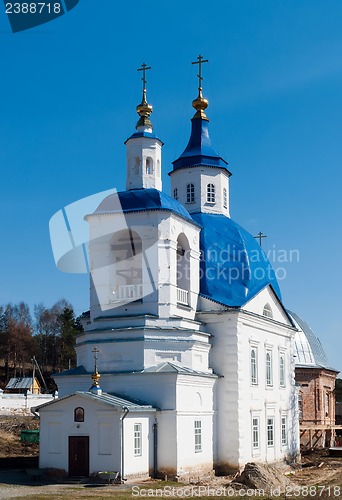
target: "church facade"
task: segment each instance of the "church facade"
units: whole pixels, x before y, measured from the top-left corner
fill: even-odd
[[[41,419],[40,467],[61,468],[71,475],[86,475],[103,470],[117,470],[122,478],[139,475],[153,475],[180,479],[238,470],[247,462],[294,461],[299,453],[298,411],[294,361],[294,321],[284,308],[275,273],[256,239],[229,217],[229,172],[227,162],[216,153],[210,141],[206,111],[209,102],[203,97],[201,86],[192,104],[195,109],[189,142],[181,156],[175,161],[171,173],[171,196],[162,192],[162,142],[154,133],[150,117],[153,108],[147,101],[144,85],[142,101],[137,107],[139,117],[135,133],[126,141],[127,159],[127,190],[107,196],[93,213],[85,216],[89,225],[90,293],[90,310],[83,318],[84,331],[76,340],[77,368],[55,375],[60,399],[36,409]],[[89,391],[91,373],[94,383]]]

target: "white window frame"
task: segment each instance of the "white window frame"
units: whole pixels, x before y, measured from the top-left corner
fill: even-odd
[[[134,455],[135,457],[140,456],[142,456],[142,424],[140,423],[134,423],[133,431],[134,433]]]
[[[176,200],[178,200],[178,188],[174,188],[173,193],[173,198]]]
[[[255,451],[260,449],[260,417],[258,416],[252,415],[252,450]]]
[[[286,447],[287,445],[288,436],[287,421],[287,417],[286,415],[282,415],[281,418],[281,445],[282,447]]]
[[[281,388],[285,388],[286,386],[286,366],[285,355],[282,351],[279,356],[279,384]]]
[[[250,375],[251,385],[258,385],[258,352],[257,347],[253,346],[251,346],[250,353]],[[254,351],[254,353],[255,357],[253,359],[252,355]]]
[[[201,453],[202,451],[202,421],[200,420],[195,420],[194,423],[194,447],[195,453]]]
[[[274,441],[275,443],[274,436],[274,418],[273,416],[269,416],[266,420],[266,431],[267,447],[274,447]]]
[[[209,183],[208,185],[207,183],[207,196],[206,194],[207,203],[210,203],[215,204],[216,200],[215,186],[213,183]]]
[[[187,192],[186,201],[187,199],[186,203],[194,203],[195,201],[195,187],[193,183],[188,183],[186,187]]]
[[[265,362],[266,378],[265,376],[266,382],[266,386],[269,387],[273,387],[273,375],[272,356],[272,350],[268,349],[266,351]],[[269,358],[269,363],[268,360],[268,356]]]

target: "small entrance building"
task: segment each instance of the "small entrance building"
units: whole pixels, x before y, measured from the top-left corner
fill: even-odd
[[[154,466],[153,457],[153,448],[151,436],[156,435],[156,428],[154,424],[156,410],[152,406],[105,393],[96,394],[89,391],[75,393],[36,408],[39,412],[41,422],[40,435],[40,468],[56,468],[67,472],[70,477],[87,476],[100,471],[113,471],[120,472],[121,477],[133,476],[147,476],[153,473]]]

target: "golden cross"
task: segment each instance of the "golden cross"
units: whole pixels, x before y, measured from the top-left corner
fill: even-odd
[[[262,245],[262,239],[268,237],[265,235],[260,231],[257,236],[253,237],[256,239],[259,239],[259,243],[261,247]]]
[[[205,60],[202,55],[199,55],[197,58],[198,60],[194,62],[191,63],[194,64],[198,64],[199,66],[199,73],[197,76],[199,80],[199,88],[203,87],[202,86],[202,83],[201,83],[203,79],[202,76],[202,64],[209,62],[207,61],[209,60]]]
[[[143,91],[146,91],[146,82],[147,84],[146,77],[146,71],[151,69],[151,67],[149,67],[145,64],[147,63],[143,63],[141,67],[142,68],[138,68],[137,71],[143,71],[142,81],[143,83]]]

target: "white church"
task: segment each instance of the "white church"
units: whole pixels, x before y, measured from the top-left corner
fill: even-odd
[[[127,190],[107,196],[92,214],[85,215],[89,225],[90,311],[83,316],[84,331],[76,341],[77,367],[54,375],[60,398],[37,408],[41,421],[40,467],[61,469],[71,476],[88,476],[99,471],[117,471],[122,479],[141,476],[151,476],[184,479],[231,472],[240,469],[247,462],[279,462],[295,460],[299,452],[299,437],[297,395],[295,386],[294,349],[295,324],[284,307],[275,274],[265,254],[254,237],[230,218],[229,203],[229,172],[227,162],[216,153],[210,140],[206,112],[208,101],[202,96],[201,79],[197,97],[192,103],[195,113],[191,121],[191,135],[184,152],[174,161],[171,173],[171,196],[162,192],[162,142],[154,133],[150,117],[153,108],[147,101],[144,77],[143,98],[137,109],[139,117],[135,131],[125,142],[127,153]]]

